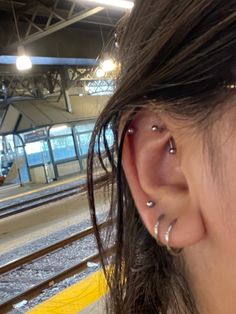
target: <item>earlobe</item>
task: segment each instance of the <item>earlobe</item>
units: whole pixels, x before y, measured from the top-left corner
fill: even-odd
[[[180,167],[181,163],[181,159],[184,153],[183,148],[180,143],[176,148],[175,139],[166,126],[157,127],[156,116],[149,112],[139,116],[132,122],[129,130],[126,135],[124,143],[122,161],[125,174],[133,197],[137,208],[144,223],[151,235],[155,237],[155,229],[158,222],[158,240],[162,243],[177,248],[193,245],[202,239],[205,233],[204,224],[198,207],[191,196],[185,175]],[[162,216],[161,223],[158,219]]]

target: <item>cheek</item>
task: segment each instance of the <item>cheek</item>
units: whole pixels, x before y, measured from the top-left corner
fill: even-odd
[[[224,154],[217,164],[218,168],[214,170],[207,159],[195,161],[195,166],[192,167],[192,185],[193,193],[198,204],[203,218],[207,233],[206,238],[217,251],[223,252],[227,248],[232,251],[232,238],[234,242],[236,235],[236,170],[233,169],[232,165],[236,165],[236,158],[232,158],[236,155],[236,150],[234,154]]]
[[[215,236],[221,221],[220,215],[222,212],[222,204],[224,204],[223,199],[222,193],[219,193],[217,183],[214,179],[212,172],[212,170],[206,157],[202,154],[200,148],[194,152],[196,153],[189,152],[188,158],[183,162],[185,168],[184,171],[186,174],[186,178],[188,182],[190,198],[196,208],[198,208],[203,220],[206,230],[206,237],[214,239]]]

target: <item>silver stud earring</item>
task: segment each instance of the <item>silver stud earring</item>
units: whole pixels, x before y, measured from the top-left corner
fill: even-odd
[[[177,219],[175,219],[169,226],[165,234],[166,247],[170,254],[174,256],[176,256],[180,254],[183,249],[184,248],[174,248],[170,247],[169,243],[170,241],[170,235],[173,228],[177,221]]]
[[[134,134],[134,128],[129,128],[127,131],[128,134]]]
[[[147,207],[152,208],[157,204],[153,201],[150,200],[146,202]]]
[[[162,133],[164,131],[164,127],[156,125],[153,125],[151,128],[151,129],[153,132],[157,132]]]
[[[170,139],[169,142],[169,153],[172,155],[176,154],[176,148],[172,139]]]
[[[152,128],[153,133],[154,132],[158,132],[160,130],[158,126],[157,125],[153,125]]]

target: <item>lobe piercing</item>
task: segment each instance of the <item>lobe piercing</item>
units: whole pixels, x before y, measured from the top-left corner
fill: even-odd
[[[172,139],[170,139],[169,142],[170,148],[169,149],[169,153],[173,155],[176,154],[176,148],[174,144]]]
[[[150,200],[146,202],[147,207],[152,208],[156,205],[156,203]]]
[[[154,227],[154,232],[156,241],[159,246],[163,246],[163,245],[160,240],[159,235],[159,228],[161,220],[163,220],[165,216],[163,213],[158,219],[157,222]]]
[[[167,244],[166,245],[167,250],[169,251],[171,255],[176,256],[180,254],[183,249],[184,248],[174,248],[170,247],[169,243],[170,241],[170,234],[173,228],[177,221],[177,219],[175,219],[169,226],[166,232],[164,237]]]
[[[134,128],[130,128],[127,130],[128,134],[134,134]]]

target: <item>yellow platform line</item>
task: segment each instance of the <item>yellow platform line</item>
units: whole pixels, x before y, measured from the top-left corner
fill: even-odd
[[[106,281],[102,270],[95,273],[82,280],[78,283],[68,288],[56,295],[50,299],[42,303],[26,313],[29,314],[78,314],[90,305],[96,302],[106,294],[107,290]]]
[[[79,180],[86,178],[86,176],[82,176],[75,179],[75,178],[64,180],[56,183],[50,184],[52,185],[47,185],[43,187],[28,191],[20,193],[21,194],[15,194],[5,198],[2,198],[0,201],[0,203],[5,201],[17,198],[28,195],[45,190],[62,185],[64,185],[64,184]]]

